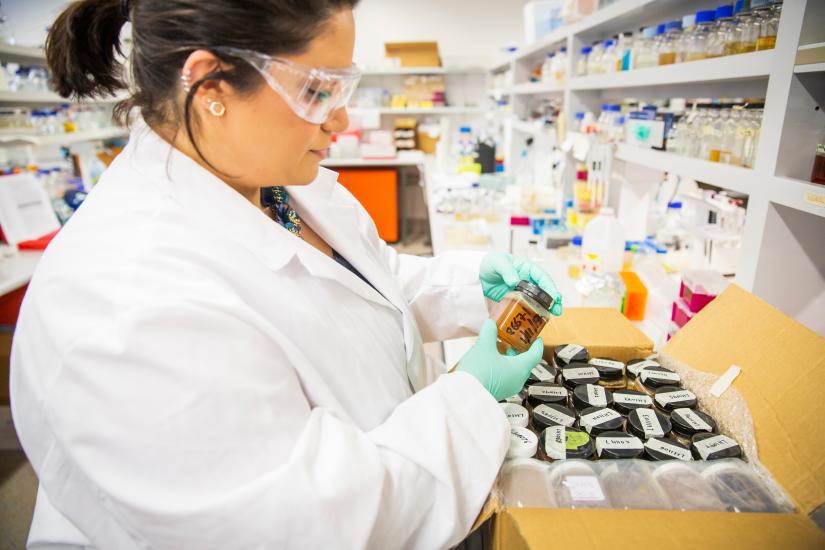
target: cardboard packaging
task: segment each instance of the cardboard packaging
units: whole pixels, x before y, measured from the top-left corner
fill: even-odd
[[[400,60],[400,67],[441,67],[441,60],[437,42],[404,42],[402,43],[385,43],[385,58],[392,58]]]
[[[784,514],[732,513],[647,510],[499,509],[493,519],[493,549],[608,548],[612,550],[649,548],[722,549],[825,549],[825,535],[807,516],[825,501],[825,442],[814,434],[825,411],[825,403],[819,396],[825,384],[825,339],[743,290],[733,285],[706,307],[663,348],[661,353],[694,369],[719,376],[734,364],[743,370],[733,385],[746,401],[753,420],[759,459],[795,503],[796,513]],[[609,315],[606,310],[568,310],[561,318],[550,323],[543,333],[546,357],[557,344],[575,342],[589,347],[592,354],[612,356],[622,360],[645,356],[651,352],[633,326],[620,315]]]

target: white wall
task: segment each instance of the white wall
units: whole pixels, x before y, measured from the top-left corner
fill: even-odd
[[[527,0],[362,0],[355,12],[357,28],[355,59],[360,66],[380,65],[384,55],[384,43],[403,41],[438,41],[444,64],[481,62],[488,65],[501,48],[513,45],[521,45],[523,41],[522,12]]]
[[[45,40],[46,29],[57,16],[66,4],[67,0],[2,0],[2,9],[11,22],[18,44],[28,46],[35,46],[42,45]]]

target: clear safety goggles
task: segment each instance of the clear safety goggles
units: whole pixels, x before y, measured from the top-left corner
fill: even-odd
[[[347,105],[361,78],[361,71],[355,66],[344,69],[332,69],[307,67],[290,61],[249,50],[230,47],[213,48],[217,52],[242,59],[252,65],[284,100],[299,117],[313,124],[324,124],[334,111]]]

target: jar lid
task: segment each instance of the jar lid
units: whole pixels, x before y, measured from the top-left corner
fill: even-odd
[[[649,408],[653,406],[653,399],[648,395],[643,392],[632,390],[614,390],[612,394],[614,410],[624,415],[629,414],[632,410],[640,408]]]
[[[638,458],[644,453],[644,446],[642,442],[638,437],[619,431],[608,431],[597,436],[595,440],[596,455],[602,459],[629,459]]]
[[[571,363],[576,362],[586,363],[589,359],[589,354],[586,348],[577,344],[567,344],[558,346],[554,350],[554,362],[557,367],[564,367]]]
[[[532,370],[527,382],[528,385],[543,382],[554,382],[558,373],[558,369],[555,367],[542,360]]]
[[[537,436],[527,428],[523,427],[512,426],[510,432],[510,440],[506,458],[529,458],[535,456],[537,450],[538,440]]]
[[[573,394],[573,403],[576,408],[581,409],[592,407],[604,408],[613,405],[613,397],[606,389],[601,386],[593,384],[585,384],[574,387]]]
[[[665,386],[681,386],[681,377],[676,373],[668,369],[661,367],[649,367],[642,370],[639,374],[639,378],[642,384],[648,388],[657,388]]]
[[[684,389],[676,386],[662,386],[656,390],[654,398],[657,406],[661,409],[667,412],[671,412],[676,409],[681,408],[695,408],[697,404],[697,398],[695,394],[689,390]]]
[[[573,427],[551,426],[542,431],[541,438],[541,442],[542,448],[547,457],[553,460],[576,459],[587,459],[594,455],[595,449],[592,439],[589,434],[579,429]]]
[[[590,434],[595,435],[608,431],[622,430],[624,425],[624,418],[619,413],[612,409],[597,407],[591,407],[582,411],[579,420],[579,426]]]
[[[645,452],[645,457],[653,461],[663,461],[672,460],[689,461],[693,460],[691,452],[689,448],[681,443],[664,437],[653,437],[644,442]]]
[[[657,361],[649,359],[635,359],[628,362],[626,368],[627,374],[630,379],[635,379],[639,374],[643,370],[650,367],[662,367]]]
[[[590,365],[596,368],[601,378],[607,380],[614,380],[619,379],[623,376],[625,367],[624,363],[608,358],[591,358],[588,363]]]
[[[593,367],[591,367],[584,363],[579,364],[575,363],[570,366],[561,369],[561,374],[563,385],[568,388],[572,389],[579,385],[590,384],[596,384],[599,380],[599,376],[598,371]]]
[[[704,432],[710,433],[715,432],[717,426],[715,420],[709,415],[701,411],[694,410],[690,408],[677,408],[671,412],[671,421],[673,432],[679,435],[690,438],[697,433]]]
[[[504,403],[500,405],[507,418],[507,419],[511,426],[523,427],[527,427],[529,420],[529,415],[527,409],[521,405],[510,403]]]
[[[629,432],[643,439],[647,439],[655,437],[666,437],[671,431],[671,425],[669,419],[664,415],[652,409],[639,408],[632,411],[627,416]]]
[[[736,441],[725,435],[702,432],[696,434],[692,437],[691,450],[694,458],[704,460],[713,460],[727,458],[736,458],[740,457],[742,451],[740,446]]]
[[[527,397],[527,390],[524,388],[518,392],[518,393],[504,399],[499,403],[513,403],[523,405]]]
[[[538,286],[523,280],[516,285],[515,290],[523,293],[537,302],[549,312],[555,302],[552,297]]]
[[[575,411],[565,406],[557,404],[541,404],[534,408],[532,413],[533,423],[537,429],[542,430],[551,426],[558,425],[566,427],[570,427],[574,425],[577,419],[577,416]]]
[[[560,385],[550,382],[540,382],[527,387],[527,401],[533,406],[537,406],[544,403],[552,403],[566,405],[568,401],[569,394],[567,389]]]

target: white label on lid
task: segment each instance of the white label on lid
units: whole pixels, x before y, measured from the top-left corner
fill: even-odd
[[[732,439],[724,435],[718,435],[699,441],[694,441],[693,443],[703,460],[707,460],[708,456],[714,453],[738,446],[738,444]]]
[[[546,455],[550,458],[556,460],[562,460],[566,458],[566,431],[563,425],[548,427],[544,432],[544,450]]]
[[[619,371],[624,370],[624,364],[618,361],[608,360],[609,359],[594,358],[589,361],[589,364],[593,366],[598,366]]]
[[[568,344],[557,353],[558,357],[569,363],[576,354],[580,353],[584,349],[582,346],[575,344]]]
[[[564,387],[558,386],[534,386],[528,386],[528,395],[531,396],[556,397],[560,398],[567,397],[567,391]]]
[[[514,395],[509,397],[504,400],[507,403],[517,404],[520,405],[523,403],[523,399],[521,395],[522,394],[516,394]]]
[[[534,413],[539,415],[557,424],[568,427],[572,426],[575,422],[575,418],[561,412],[547,405],[539,405],[534,409]]]
[[[643,450],[644,446],[640,439],[634,436],[620,437],[609,437],[597,436],[595,444],[598,456],[601,456],[604,449],[629,450]]]
[[[510,432],[510,441],[507,453],[507,458],[529,458],[534,456],[536,452],[538,439],[536,435],[527,428],[512,426]]]
[[[677,416],[682,419],[694,429],[694,430],[712,432],[713,428],[694,411],[688,408],[681,408],[673,411],[672,416]]]
[[[639,372],[646,368],[653,367],[660,367],[661,365],[657,362],[653,360],[646,360],[627,366],[627,370],[635,376],[638,376]]]
[[[690,451],[681,447],[655,439],[650,439],[645,442],[645,447],[653,451],[665,454],[679,460],[688,461],[693,460]]]
[[[643,429],[646,438],[659,437],[664,437],[664,432],[656,414],[655,411],[648,409],[636,409],[633,414],[637,414]]]
[[[588,401],[591,406],[600,407],[607,407],[607,397],[606,390],[600,386],[589,384],[586,387]]]
[[[681,378],[677,373],[665,370],[653,370],[647,369],[642,371],[640,375],[643,383],[652,378],[661,381],[676,382],[680,382]]]
[[[567,487],[572,500],[577,501],[604,501],[605,497],[597,477],[593,476],[566,476],[562,484]]]
[[[696,399],[696,395],[688,390],[681,390],[679,391],[660,393],[656,393],[655,399],[658,404],[663,407],[671,403],[694,400]]]
[[[541,382],[549,381],[553,381],[555,377],[548,369],[543,366],[539,364],[531,370],[531,374],[537,379]]]
[[[501,405],[502,409],[507,417],[509,423],[513,426],[526,427],[529,421],[529,417],[527,409],[519,404],[506,403]]]
[[[574,367],[572,368],[565,368],[562,372],[564,378],[568,380],[573,380],[589,378],[599,378],[598,371],[593,367]]]
[[[622,415],[611,409],[602,409],[580,417],[580,424],[589,434],[594,426],[600,425],[615,419],[620,419]]]
[[[652,399],[650,396],[643,394],[639,395],[626,393],[614,392],[613,397],[615,403],[631,405],[649,406],[652,405]]]

